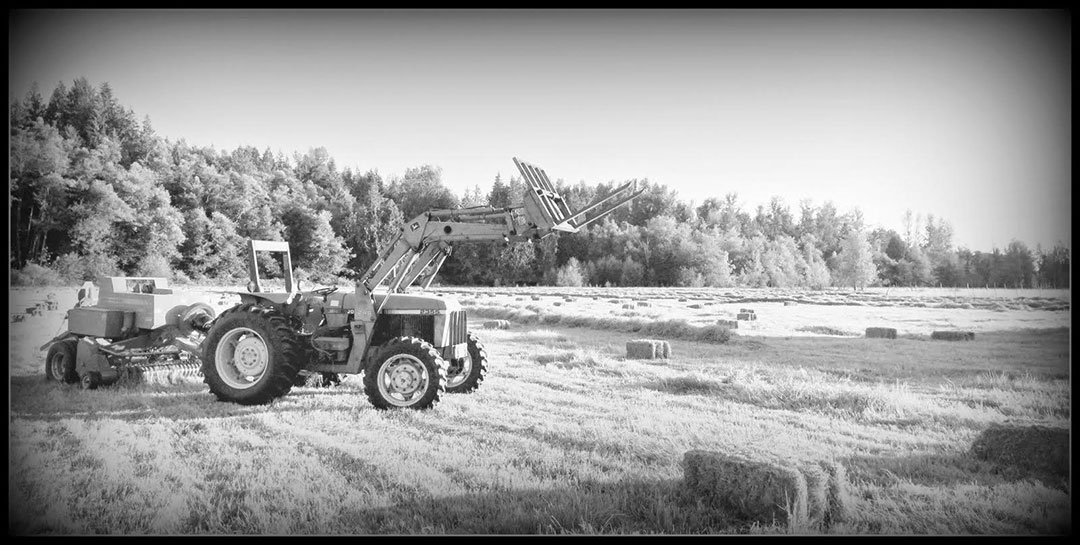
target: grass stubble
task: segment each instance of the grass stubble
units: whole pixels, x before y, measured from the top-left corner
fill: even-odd
[[[491,369],[481,389],[471,395],[447,395],[433,412],[377,411],[366,402],[358,375],[332,388],[302,387],[267,406],[245,407],[217,402],[196,380],[170,387],[146,385],[88,391],[46,382],[42,376],[12,376],[9,442],[9,534],[203,534],[622,533],[1058,534],[1071,532],[1071,480],[1049,478],[971,455],[969,446],[987,429],[1004,424],[1070,427],[1069,330],[1001,332],[963,343],[940,343],[917,337],[894,339],[732,337],[719,344],[667,323],[675,351],[669,360],[626,360],[625,341],[640,337],[642,331],[527,320],[510,329],[478,330],[488,349]],[[827,527],[748,517],[733,510],[717,509],[684,485],[683,456],[696,448],[793,465],[835,462],[847,474],[849,515]],[[481,312],[474,320],[516,318]]]

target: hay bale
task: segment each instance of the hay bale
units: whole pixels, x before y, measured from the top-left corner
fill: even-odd
[[[509,321],[505,320],[493,320],[489,321],[485,321],[483,326],[487,329],[509,329],[510,325]]]
[[[895,328],[877,327],[868,327],[865,331],[865,336],[868,338],[880,338],[897,339],[897,331]]]
[[[622,302],[618,299],[611,299],[607,301],[609,302],[608,303],[614,304],[618,304]],[[625,309],[625,304],[624,307]]]
[[[651,303],[650,303],[646,301],[638,301],[637,304],[637,306],[642,307],[651,307]]]
[[[667,341],[644,339],[640,339],[627,342],[627,359],[668,359],[672,353],[670,345]]]
[[[844,467],[838,463],[829,461],[819,461],[802,465],[799,469],[807,483],[807,512],[808,522],[824,528],[840,522],[851,520],[852,510],[852,501]]]
[[[731,329],[738,329],[738,320],[724,320],[722,319],[717,321],[717,325]]]
[[[817,521],[824,522],[828,511],[828,495],[829,475],[825,468],[818,464],[808,464],[799,468],[806,482],[807,492],[807,516],[810,521]]]
[[[934,340],[959,341],[969,341],[974,340],[974,332],[966,331],[933,331],[930,338]]]
[[[686,302],[688,301],[687,298],[678,298],[678,302]]]
[[[553,302],[552,304],[557,307],[562,305],[564,303],[560,302]]]
[[[740,321],[745,321],[756,320],[756,316],[753,314],[741,312],[737,314],[736,319]]]
[[[843,521],[851,520],[851,497],[843,465],[830,461],[808,462],[789,466],[778,462],[766,462],[723,453],[698,450],[692,450],[683,455],[684,485],[707,505],[733,512],[738,515],[767,523],[775,520],[784,523],[813,525],[824,528]]]
[[[627,359],[654,359],[657,357],[656,352],[656,345],[654,341],[650,340],[631,340],[626,343]]]
[[[1069,429],[1034,425],[1025,427],[1013,426],[995,426],[983,431],[973,442],[970,451],[976,458],[1002,464],[1016,466],[1023,469],[1050,473],[1066,477],[1069,473]]]
[[[704,307],[700,304],[692,304],[687,308],[694,309],[701,309]]]
[[[806,479],[798,469],[773,463],[752,460],[717,452],[693,450],[685,453],[683,463],[684,483],[688,490],[706,504],[732,512],[740,516],[768,523],[774,521],[798,523],[807,519],[808,495]]]
[[[852,520],[853,508],[853,501],[844,466],[835,462],[822,462],[822,466],[828,474],[828,479],[826,496],[827,500],[827,507],[824,521],[826,525]]]
[[[628,303],[627,304],[623,304],[622,307],[624,309],[632,309],[636,308],[635,305]]]
[[[538,301],[542,298],[540,296],[536,295],[532,295],[530,299],[534,301]]]

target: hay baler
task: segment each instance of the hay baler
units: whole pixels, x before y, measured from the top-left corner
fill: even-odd
[[[48,379],[69,383],[79,382],[84,388],[92,389],[114,383],[123,378],[154,382],[159,378],[172,380],[180,376],[197,376],[200,372],[200,341],[215,316],[214,308],[203,302],[192,302],[190,296],[172,291],[164,277],[101,277],[97,282],[96,299],[91,286],[85,286],[79,292],[79,304],[67,312],[68,329],[42,346],[40,350],[46,350],[46,375]]]

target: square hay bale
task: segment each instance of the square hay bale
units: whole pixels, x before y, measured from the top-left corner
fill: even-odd
[[[731,329],[738,329],[738,320],[724,320],[722,319],[717,321],[717,325]]]
[[[608,303],[614,304],[618,304],[622,302],[618,299],[611,299],[607,301],[609,302]],[[624,307],[625,309],[625,304]]]
[[[983,431],[973,442],[970,451],[976,458],[1001,464],[1016,466],[1023,469],[1049,473],[1061,476],[1069,475],[1070,450],[1069,429],[1034,425],[1025,427],[1015,426],[995,426]]]
[[[822,466],[828,474],[826,497],[827,506],[824,520],[827,525],[853,520],[853,501],[844,466],[835,462],[821,462]]]
[[[510,325],[509,321],[505,320],[493,320],[489,321],[485,321],[483,326],[487,329],[509,329]]]
[[[807,462],[789,465],[778,462],[767,462],[723,453],[698,450],[686,452],[683,459],[684,483],[690,492],[712,507],[732,511],[741,516],[768,523],[775,520],[796,525],[812,525],[823,528],[851,519],[851,496],[843,465],[829,461]]]
[[[784,306],[796,306],[798,303],[795,301],[784,301]]]
[[[654,342],[650,340],[631,340],[626,343],[627,359],[656,359],[656,346]]]
[[[829,473],[820,464],[806,464],[799,468],[806,482],[807,492],[807,516],[810,521],[824,522],[828,509],[828,499]]]
[[[671,351],[670,344],[666,341],[643,339],[627,341],[627,359],[668,359],[671,355]]]
[[[622,307],[624,309],[632,309],[636,308],[634,304],[626,303],[628,304],[623,304]]]
[[[878,338],[897,339],[897,331],[895,328],[877,327],[868,327],[865,331],[865,336],[868,338]]]
[[[692,304],[688,306],[688,308],[693,309],[701,309],[704,307],[700,304]]]
[[[742,321],[747,321],[754,320],[757,318],[753,314],[741,312],[737,314],[736,319]]]
[[[774,463],[753,460],[723,453],[698,450],[686,452],[683,459],[684,483],[691,494],[698,496],[705,504],[732,512],[740,516],[767,523],[774,521],[799,523],[807,520],[809,502],[806,478],[798,469]]]
[[[930,338],[934,340],[959,341],[969,341],[974,340],[974,332],[966,331],[933,331]]]
[[[636,306],[643,307],[651,307],[651,303],[646,301],[638,301]]]

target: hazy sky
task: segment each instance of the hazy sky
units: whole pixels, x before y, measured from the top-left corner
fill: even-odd
[[[671,187],[687,202],[737,192],[748,213],[774,195],[783,198],[797,218],[800,201],[833,202],[842,213],[858,206],[869,224],[901,230],[905,210],[942,217],[954,225],[955,244],[985,251],[1016,238],[1031,245],[1071,244],[1071,23],[1067,12],[942,10],[938,11],[154,11],[9,11],[9,99],[24,96],[35,80],[46,100],[58,83],[85,77],[95,86],[108,81],[121,104],[150,119],[158,135],[227,151],[244,144],[287,154],[324,146],[341,168],[376,169],[386,178],[426,163],[442,166],[444,183],[458,192],[478,184],[486,193],[496,174],[516,174],[512,156],[543,166],[553,178],[592,183],[642,178]]]

